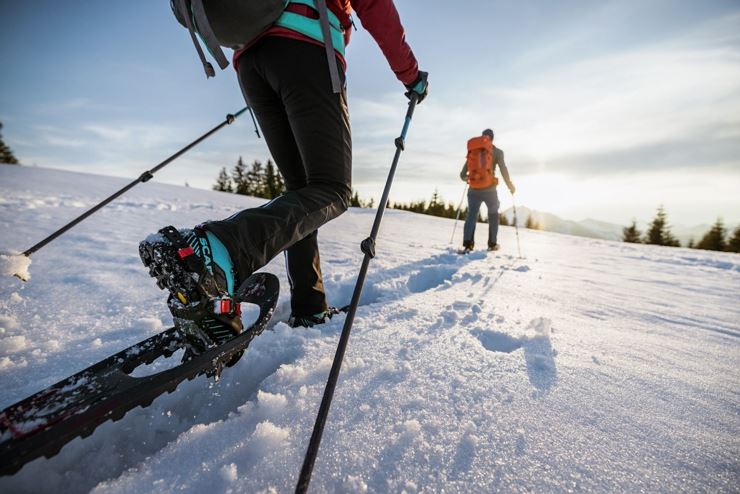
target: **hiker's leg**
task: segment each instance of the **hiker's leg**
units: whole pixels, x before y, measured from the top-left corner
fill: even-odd
[[[478,215],[482,201],[479,191],[470,188],[467,195],[468,201],[468,213],[464,225],[464,235],[463,244],[465,247],[474,245],[474,237]]]
[[[486,204],[488,212],[489,234],[488,242],[490,246],[497,244],[497,238],[499,223],[499,216],[498,218],[500,203],[498,197],[496,188],[492,188],[486,198]]]
[[[316,314],[325,311],[327,307],[321,270],[317,237],[319,232],[315,231],[294,244],[285,251],[286,266],[291,292],[291,312],[293,316],[302,317]]]
[[[289,191],[261,207],[244,210],[225,220],[208,223],[207,228],[218,236],[231,252],[241,279],[263,266],[276,255],[317,230],[320,226],[341,214],[347,209],[351,193],[351,138],[345,90],[339,95],[332,93],[325,52],[322,47],[291,39],[267,37],[244,53],[239,61],[239,75],[249,103],[254,111],[275,162],[287,181]],[[297,171],[299,161],[305,173],[305,185],[300,188],[300,175]],[[340,77],[345,77],[340,65]],[[313,256],[305,262],[312,264]]]

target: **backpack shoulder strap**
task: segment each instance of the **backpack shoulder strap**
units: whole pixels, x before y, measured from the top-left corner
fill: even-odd
[[[197,39],[192,21],[190,10],[190,3],[186,0],[171,0],[174,2],[180,17],[187,28],[207,76],[208,77],[215,77],[215,71],[212,66],[207,60]]]
[[[226,68],[229,64],[213,31],[206,15],[202,0],[192,0],[192,8],[198,30],[206,46],[211,54],[215,59],[222,70]]]
[[[325,47],[332,85],[332,89],[334,93],[341,93],[341,83],[338,72],[336,60],[335,50],[331,33],[327,9],[326,0],[316,0],[317,9],[319,13],[321,29]]]

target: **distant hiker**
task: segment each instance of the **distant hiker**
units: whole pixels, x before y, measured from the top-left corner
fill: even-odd
[[[291,0],[285,8],[278,2],[279,16],[242,48],[235,51],[233,60],[246,101],[255,113],[271,154],[285,181],[287,192],[260,207],[243,210],[221,221],[210,221],[190,229],[164,228],[141,243],[142,260],[156,275],[157,269],[178,266],[177,272],[161,281],[171,293],[168,304],[177,321],[211,335],[225,328],[233,333],[242,332],[241,320],[232,309],[224,314],[207,306],[217,299],[230,299],[242,282],[280,253],[284,251],[291,292],[291,325],[308,326],[322,323],[333,313],[327,305],[322,276],[317,236],[318,228],[347,210],[351,196],[352,148],[345,78],[344,48],[350,37],[352,8],[380,47],[396,76],[407,88],[406,97],[417,96],[420,103],[427,94],[427,73],[420,71],[392,0]],[[182,16],[182,9],[190,9],[191,0],[173,0],[175,12],[181,23],[198,32],[207,45],[209,37],[201,32],[207,23],[217,35],[233,27],[237,10],[253,8],[248,2],[223,1],[216,4],[192,0],[192,9]],[[200,18],[198,9],[204,6],[208,15]],[[233,7],[235,12],[223,15],[222,10]],[[322,32],[332,33],[325,40]],[[230,46],[219,38],[219,45]]]
[[[489,235],[488,240],[488,250],[498,250],[497,236],[499,223],[498,212],[500,204],[496,188],[498,180],[495,174],[496,164],[501,169],[501,173],[511,193],[514,194],[515,188],[509,177],[509,173],[504,161],[504,151],[493,145],[494,134],[491,129],[485,129],[480,137],[475,137],[469,140],[467,146],[468,150],[466,161],[460,173],[460,178],[469,183],[469,189],[467,194],[468,202],[468,212],[464,227],[463,245],[464,251],[472,251],[474,247],[474,237],[476,225],[481,203],[485,203],[488,210]]]

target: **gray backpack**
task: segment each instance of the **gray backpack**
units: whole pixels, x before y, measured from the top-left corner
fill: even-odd
[[[225,69],[229,63],[220,47],[225,47],[237,50],[246,46],[272,26],[276,25],[288,28],[323,42],[326,48],[334,93],[342,90],[335,59],[335,48],[340,54],[344,54],[343,28],[334,14],[326,8],[326,0],[170,0],[172,10],[179,23],[187,28],[208,77],[215,77],[215,71],[206,58],[198,41],[198,35],[221,69]],[[308,18],[285,10],[289,3],[300,3],[314,8],[319,14],[318,20]]]

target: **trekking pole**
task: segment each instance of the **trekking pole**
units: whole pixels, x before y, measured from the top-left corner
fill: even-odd
[[[233,114],[228,114],[224,121],[175,153],[151,169],[142,173],[138,178],[88,210],[33,246],[21,254],[24,256],[29,257],[33,254],[58,237],[102,208],[140,183],[148,182],[155,173],[219,130],[223,127],[232,123],[238,117],[248,109],[248,106]]]
[[[517,216],[515,200],[514,199],[514,194],[512,193],[513,215],[515,216],[513,217],[516,235],[518,252],[518,256],[521,260],[522,256],[521,257],[520,243]]]
[[[452,234],[450,241],[450,244],[454,243],[453,242],[456,229],[460,215],[463,201],[468,188],[468,184],[466,182],[462,196],[457,209],[457,212],[455,221]]]
[[[365,254],[363,259],[338,345],[322,399],[296,488],[296,493],[301,494],[307,492],[328,414],[355,316],[370,261],[375,255],[375,241],[386,206],[391,186],[401,152],[405,149],[405,139],[418,99],[417,94],[412,94],[408,107],[401,135],[395,139],[396,150],[381,199],[375,217],[370,236],[361,242],[361,251]]]

